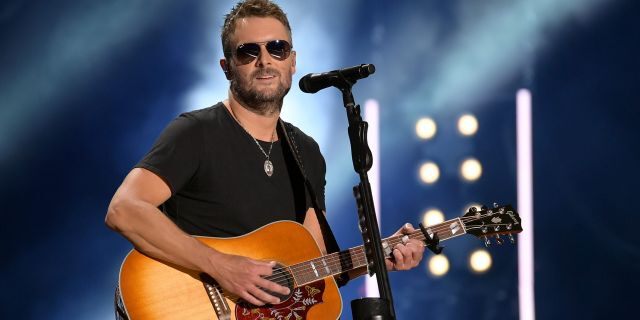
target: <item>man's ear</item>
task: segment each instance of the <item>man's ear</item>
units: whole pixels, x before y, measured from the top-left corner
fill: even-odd
[[[292,51],[291,53],[292,57],[291,73],[294,74],[295,74],[296,68],[296,51]]]
[[[231,80],[230,65],[228,64],[226,59],[222,58],[221,60],[220,58],[220,64],[221,68],[223,71],[227,80]]]

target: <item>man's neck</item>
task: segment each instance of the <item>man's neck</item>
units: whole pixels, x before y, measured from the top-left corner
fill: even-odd
[[[274,141],[278,139],[277,135],[276,128],[280,113],[278,112],[267,115],[261,115],[253,112],[238,102],[230,91],[229,98],[223,102],[226,108],[228,109],[235,119],[250,135],[256,139],[264,141],[271,141],[273,136]]]

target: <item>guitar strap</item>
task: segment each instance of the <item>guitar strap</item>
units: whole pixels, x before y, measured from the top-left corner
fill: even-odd
[[[322,233],[326,248],[328,253],[340,252],[340,248],[330,227],[326,219],[325,215],[320,208],[316,194],[311,182],[308,178],[305,171],[302,157],[303,153],[302,146],[296,143],[296,133],[293,125],[280,119],[279,122],[281,129],[281,131],[298,168],[303,178],[306,192],[309,194]],[[345,285],[349,280],[348,275],[344,273],[334,277],[339,287]],[[303,223],[304,221],[304,216],[298,218],[298,222]]]

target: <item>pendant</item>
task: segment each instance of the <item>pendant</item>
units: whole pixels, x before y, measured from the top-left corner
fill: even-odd
[[[271,177],[273,175],[274,169],[272,162],[268,159],[264,161],[264,170],[267,175],[267,176]]]

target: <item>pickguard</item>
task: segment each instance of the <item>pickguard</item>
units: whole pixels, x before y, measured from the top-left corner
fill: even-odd
[[[237,320],[291,320],[306,319],[306,315],[309,309],[315,305],[323,302],[322,297],[325,287],[325,281],[321,280],[300,287],[296,287],[290,297],[290,298],[277,305],[268,305],[260,307],[252,307],[241,303],[236,305],[235,313]]]

